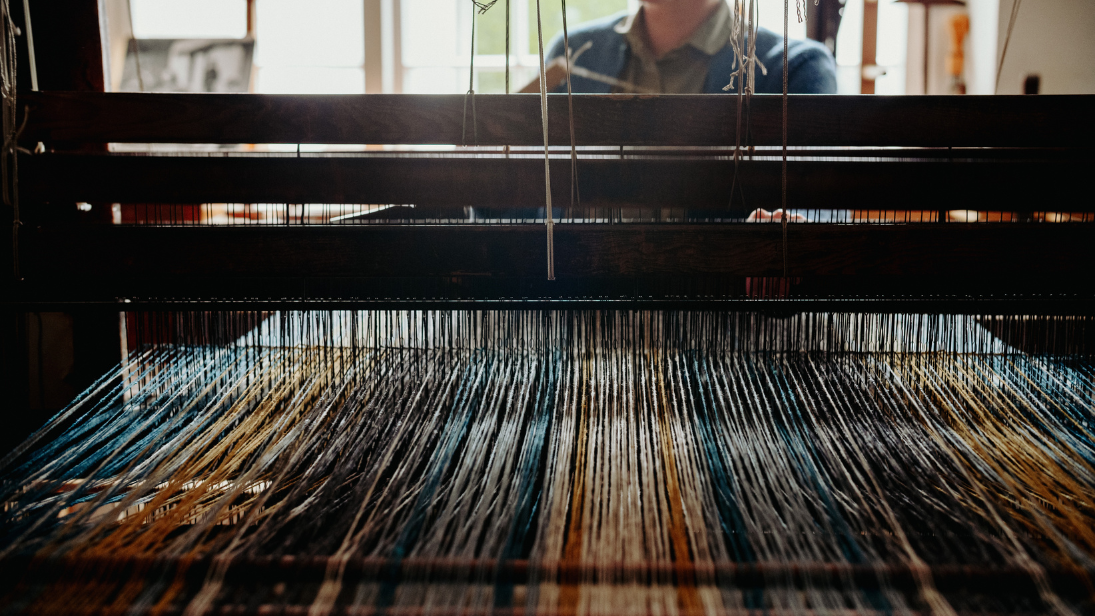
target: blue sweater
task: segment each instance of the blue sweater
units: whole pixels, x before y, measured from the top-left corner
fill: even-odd
[[[628,63],[630,49],[623,35],[615,31],[614,26],[624,19],[628,13],[624,12],[581,25],[569,32],[570,49],[577,50],[590,40],[593,46],[579,57],[575,65],[611,77],[619,77]],[[836,69],[833,56],[825,46],[813,40],[790,40],[788,53],[789,73],[788,92],[793,93],[806,93],[821,94],[836,92]],[[783,38],[772,31],[760,27],[757,34],[756,57],[767,70],[766,76],[758,67],[755,79],[756,93],[782,93]],[[733,71],[735,53],[729,45],[711,57],[703,93],[724,93],[722,88],[730,82]],[[611,93],[612,86],[602,82],[572,75],[572,90],[579,93]],[[560,33],[551,43],[547,60],[563,55],[563,39]],[[556,88],[554,92],[565,92],[565,84]]]

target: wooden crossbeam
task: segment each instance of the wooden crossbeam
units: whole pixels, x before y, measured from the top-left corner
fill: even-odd
[[[27,279],[92,276],[108,272],[121,277],[273,277],[302,278],[453,276],[540,277],[545,271],[545,231],[543,225],[421,225],[184,227],[86,226],[41,226],[26,234],[21,246]],[[1010,224],[827,225],[790,224],[787,233],[787,276],[927,276],[963,280],[1004,275],[1018,277],[1087,277],[1095,257],[1095,243],[1088,225],[1018,223]],[[741,224],[713,225],[659,224],[557,224],[555,228],[556,272],[560,278],[693,275],[778,276],[783,274],[783,244],[780,224]]]
[[[350,203],[434,206],[463,218],[463,206],[536,208],[543,206],[543,161],[535,158],[257,157],[190,157],[48,154],[20,158],[20,187],[25,202],[192,203]],[[966,161],[880,162],[823,160],[793,162],[789,167],[788,202],[799,208],[893,210],[985,209],[1020,212],[1043,211],[1093,211],[1095,202],[1075,198],[1085,190],[1085,161]],[[758,207],[775,208],[780,202],[780,170],[778,161],[743,161],[738,173],[739,190],[729,202],[734,175],[733,163],[725,159],[622,159],[588,159],[579,162],[579,190],[582,206],[616,206],[671,207],[741,213]],[[570,161],[553,160],[552,179],[556,206],[570,204]]]
[[[793,224],[788,227],[787,272],[793,281],[790,297],[757,297],[755,290],[767,288],[745,280],[783,276],[781,228],[778,224],[684,225],[634,225],[558,224],[555,229],[556,281],[546,281],[545,229],[540,225],[387,225],[290,227],[216,227],[46,226],[27,228],[20,245],[26,278],[0,286],[1,304],[37,310],[84,308],[143,310],[286,309],[423,308],[626,308],[786,310],[877,312],[954,312],[968,314],[1090,314],[1095,311],[1095,283],[1088,274],[1095,252],[1086,225],[1014,224],[831,225]]]
[[[64,142],[217,143],[462,144],[466,124],[464,95],[339,95],[161,94],[69,92],[27,92],[19,96],[20,107],[28,110],[24,136],[31,141]],[[809,146],[1008,147],[1079,147],[1095,143],[1095,120],[1088,111],[1095,106],[1095,96],[864,96],[792,95],[789,102],[788,133],[790,145]],[[734,146],[738,102],[735,96],[704,95],[575,95],[574,100],[575,130],[578,145]],[[538,97],[534,95],[476,95],[478,144],[532,146],[543,143]],[[755,95],[748,108],[748,143],[759,146],[780,144],[781,109],[778,95]],[[566,98],[552,95],[549,102],[551,144],[569,145]]]

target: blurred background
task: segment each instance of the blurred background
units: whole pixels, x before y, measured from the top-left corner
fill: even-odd
[[[264,93],[463,93],[468,86],[473,4],[467,0],[101,0],[109,89],[116,91],[242,91]],[[792,38],[815,38],[836,53],[840,94],[993,94],[997,66],[1014,0],[816,0],[805,0],[805,20],[799,23],[792,0],[790,32]],[[1095,3],[1091,0],[1029,0],[1021,7],[1000,79],[1000,94],[1019,94],[1035,85],[1039,93],[1095,93]],[[506,1],[501,0],[476,20],[474,88],[478,93],[504,92]],[[535,77],[537,57],[535,0],[509,0],[511,87],[514,91]],[[567,4],[569,26],[637,7],[639,0],[570,0]],[[783,0],[758,0],[760,26],[782,32]],[[542,0],[545,45],[562,27],[560,1]]]

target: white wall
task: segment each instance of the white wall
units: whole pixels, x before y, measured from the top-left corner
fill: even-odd
[[[1024,77],[1036,72],[1042,76],[1041,93],[1095,93],[1095,0],[1025,0],[1021,5],[1001,76],[999,94],[1021,94]],[[969,13],[971,29],[965,44],[965,78],[968,94],[990,94],[994,91],[997,67],[1004,42],[1013,0],[967,0],[966,8],[937,6],[931,10],[929,93],[944,94],[949,92],[949,78],[943,70],[950,47],[949,18],[964,10]],[[909,94],[923,93],[923,6],[911,5],[909,9],[909,28],[906,85]]]
[[[970,19],[970,32],[967,39],[965,65],[967,89],[968,94],[993,94],[998,57],[998,46],[997,33],[1000,0],[968,0],[967,6]]]
[[[1041,94],[1095,94],[1095,0],[1026,0],[1021,4],[1001,74],[999,94],[1020,94],[1026,74],[1037,73],[1041,75]],[[999,0],[998,27],[998,47],[1002,49],[1005,38],[1013,0]]]

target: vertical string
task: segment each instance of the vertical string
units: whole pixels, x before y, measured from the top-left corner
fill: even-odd
[[[265,350],[238,336],[254,324],[219,312],[181,312],[141,316],[153,337],[200,345],[188,349],[166,342],[130,356],[13,454],[0,458],[0,520],[9,539],[0,557],[35,558],[81,584],[56,583],[34,571],[18,572],[12,584],[45,584],[45,591],[16,597],[34,613],[177,605],[187,614],[239,611],[241,593],[266,593],[276,609],[314,613],[519,610],[513,587],[525,584],[527,611],[563,613],[594,606],[607,613],[642,609],[736,612],[759,606],[781,611],[907,612],[921,604],[942,615],[975,601],[990,613],[1016,600],[1067,615],[1047,572],[1069,568],[1083,576],[1095,541],[1090,524],[1092,369],[1087,358],[997,357],[970,319],[851,314],[814,315],[792,327],[727,313],[603,311],[371,311],[348,315],[324,311],[280,313]],[[931,576],[957,568],[997,580],[1026,579],[1021,588],[988,598],[974,589],[939,592]],[[741,564],[761,579],[748,593],[726,594],[712,572]],[[806,353],[822,342],[799,327],[847,337],[840,355]],[[326,576],[320,588],[294,577],[297,563]],[[271,571],[269,578],[233,581],[227,571]],[[362,354],[345,346],[346,327],[354,341],[360,318]],[[669,565],[675,576],[646,585]],[[441,567],[468,571],[452,581]],[[896,588],[888,571],[912,582]],[[861,585],[857,569],[879,578]],[[1052,540],[1025,541],[1032,531]]]
[[[738,19],[738,35],[739,39],[737,57],[738,66],[737,77],[737,109],[734,156],[734,171],[730,194],[729,205],[731,209],[738,178],[741,155],[743,101],[745,89],[745,36],[744,32],[745,20],[741,18],[739,2],[735,0],[734,14]],[[734,77],[732,74],[730,85],[723,89],[725,90],[732,87]],[[743,211],[744,209],[744,197],[743,199]]]
[[[0,41],[1,68],[3,80],[0,84],[0,94],[3,98],[2,111],[2,121],[4,140],[4,145],[0,155],[0,168],[2,168],[2,191],[3,201],[11,206],[13,212],[12,235],[12,273],[15,280],[20,280],[19,236],[21,225],[18,184],[17,145],[21,127],[17,128],[17,70],[15,32],[16,27],[11,15],[9,3],[5,0],[2,5],[2,41]],[[24,126],[30,111],[28,106],[25,111],[23,120]],[[32,71],[36,89],[36,77]],[[29,12],[26,24],[29,24]]]
[[[32,91],[38,91],[38,84],[33,33],[31,23],[31,15],[29,7],[29,0],[23,0],[24,12],[24,22],[27,32],[28,54],[28,62],[29,66]]]
[[[547,248],[547,280],[554,280],[553,219],[550,173],[547,96],[546,81],[546,67],[544,57],[544,49],[542,31],[542,22],[540,4],[540,0],[536,0],[538,45],[540,77],[539,81],[541,102],[542,122],[542,127],[544,139],[546,210]]]
[[[787,227],[788,221],[787,198],[787,160],[788,106],[788,74],[789,0],[784,0],[783,66],[782,77],[782,158],[781,169],[782,189],[781,200],[782,214],[781,219],[782,233],[783,276],[787,278]]]
[[[468,101],[470,97],[471,103],[474,145],[478,145],[474,84],[474,62],[476,47],[476,15],[479,7],[474,3],[472,3],[471,41],[470,50],[469,87],[465,95],[463,116],[462,133],[462,145],[467,145],[466,140],[466,132]]]
[[[1005,39],[998,65],[994,90],[994,94],[998,93],[999,85],[1003,66],[1013,29],[1021,2],[1021,0],[1014,0],[1011,11]]]
[[[511,21],[510,12],[510,0],[506,0],[505,27],[505,94],[510,94],[510,49],[511,45],[510,40]],[[509,159],[510,150],[510,146],[506,145],[503,149],[505,157]]]
[[[505,94],[510,94],[510,30],[511,26],[510,21],[510,0],[506,0],[505,23]]]
[[[564,54],[566,69],[566,76],[570,141],[571,173],[571,208],[580,204],[580,196],[578,192],[576,145],[573,105],[573,94],[571,84],[571,53],[569,43],[565,0],[562,0],[562,10],[564,45]]]
[[[130,36],[131,36],[130,42],[132,45],[134,55],[136,72],[139,90],[140,92],[144,92],[143,76],[142,75],[139,50],[139,44],[134,34],[132,19],[132,11],[127,2],[127,14],[129,21]]]

